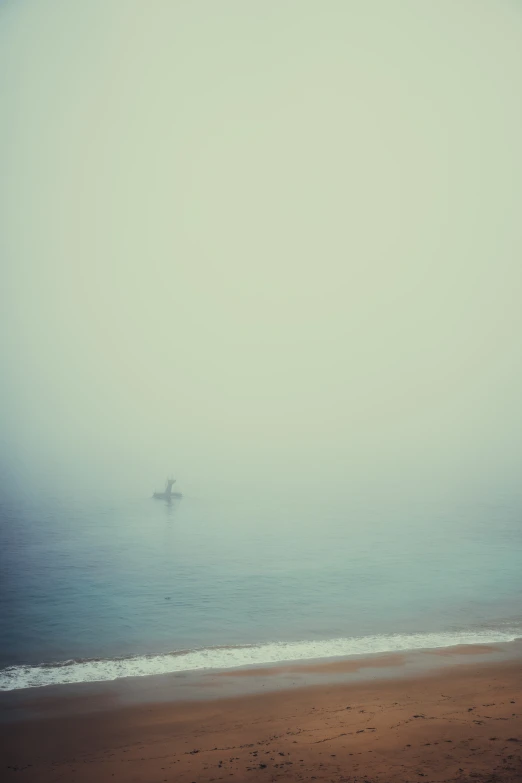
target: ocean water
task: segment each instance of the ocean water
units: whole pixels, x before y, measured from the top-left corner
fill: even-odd
[[[122,677],[401,650],[440,647],[461,643],[509,641],[522,636],[522,508],[508,499],[493,503],[385,503],[362,498],[268,498],[264,496],[210,498],[190,492],[170,505],[147,497],[106,499],[27,497],[2,503],[0,533],[0,690],[62,683],[111,680]]]

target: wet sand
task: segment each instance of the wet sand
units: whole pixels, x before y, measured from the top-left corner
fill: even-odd
[[[452,665],[422,675],[326,684],[202,701],[141,703],[123,707],[110,700],[94,712],[43,716],[2,725],[0,765],[4,780],[30,783],[112,781],[201,783],[205,781],[353,781],[370,783],[472,781],[476,783],[520,783],[522,779],[522,663],[517,661]]]

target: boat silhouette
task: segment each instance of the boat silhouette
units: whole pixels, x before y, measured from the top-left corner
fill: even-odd
[[[181,498],[183,493],[177,492],[173,492],[172,487],[176,480],[172,478],[167,479],[165,490],[162,492],[154,492],[152,497],[155,499],[159,499],[170,500],[174,498]]]

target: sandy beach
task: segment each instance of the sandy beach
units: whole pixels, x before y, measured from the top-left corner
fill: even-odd
[[[477,783],[517,783],[522,780],[522,664],[518,661],[487,663],[481,662],[447,666],[421,675],[385,679],[375,678],[360,682],[325,684],[224,698],[186,702],[161,702],[122,706],[100,701],[90,713],[45,715],[3,724],[0,763],[5,780],[47,783],[54,781],[143,781],[149,783],[221,781],[355,781],[368,783],[473,781]],[[333,666],[338,674],[343,665],[335,662]],[[386,660],[387,665],[400,664],[400,660]]]

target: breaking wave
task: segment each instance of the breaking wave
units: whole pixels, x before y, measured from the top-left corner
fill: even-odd
[[[232,647],[215,647],[159,654],[143,655],[105,659],[68,660],[63,662],[11,666],[0,670],[0,690],[5,691],[51,685],[111,681],[123,678],[206,670],[234,669],[247,666],[322,659],[400,651],[443,648],[463,644],[490,644],[511,642],[521,636],[521,629],[510,629],[501,630],[485,629],[472,631],[414,634],[379,635],[311,641],[278,642]]]

